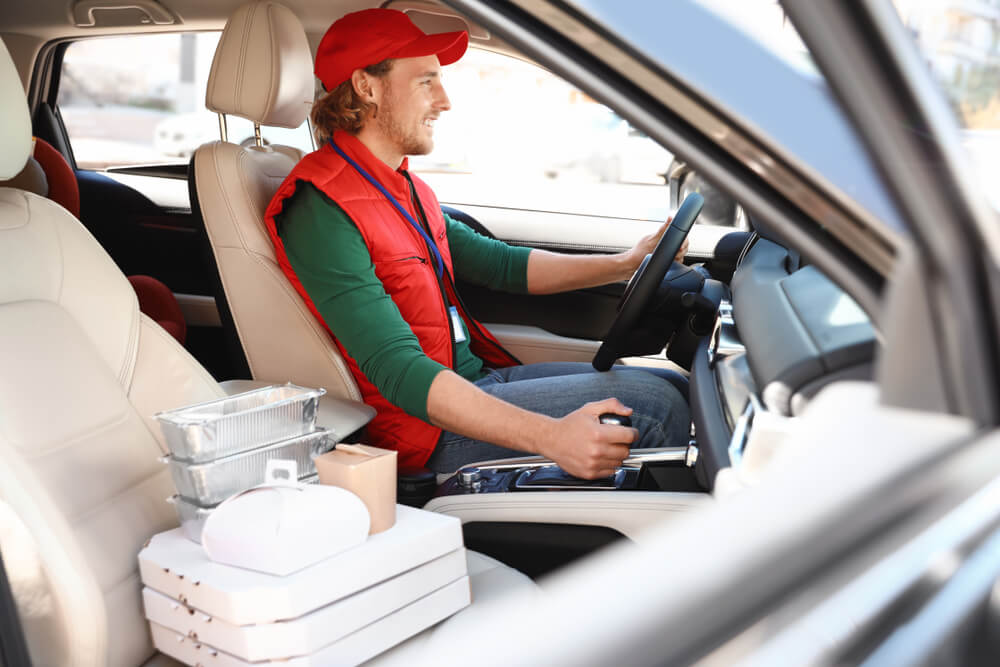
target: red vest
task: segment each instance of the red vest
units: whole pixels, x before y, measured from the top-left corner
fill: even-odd
[[[281,212],[284,200],[293,194],[298,180],[308,181],[338,204],[356,224],[369,250],[377,276],[416,336],[425,354],[446,367],[455,368],[445,293],[449,304],[457,307],[471,335],[470,349],[490,367],[504,367],[519,363],[492,336],[463,309],[454,290],[452,262],[446,232],[446,225],[434,192],[416,176],[411,176],[427,219],[431,235],[444,261],[445,271],[439,283],[434,262],[421,235],[380,192],[334,151],[328,143],[299,162],[280,186],[265,212],[265,223],[274,245],[279,265],[314,315],[330,331],[291,266],[276,228],[274,216]],[[423,466],[433,451],[442,429],[408,414],[387,400],[361,371],[358,364],[330,332],[358,384],[364,401],[378,411],[367,430],[369,444],[398,450],[400,466]],[[417,221],[422,220],[412,203],[408,181],[400,172],[408,167],[406,160],[397,172],[376,157],[353,135],[338,130],[333,137],[337,146],[382,184]]]

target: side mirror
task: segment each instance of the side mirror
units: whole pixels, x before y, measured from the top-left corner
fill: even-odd
[[[675,158],[668,169],[666,176],[669,187],[670,206],[672,210],[677,208],[690,192],[697,192],[705,198],[705,204],[699,222],[703,224],[728,227],[741,231],[748,231],[750,227],[744,210],[733,198],[705,179],[685,163]]]

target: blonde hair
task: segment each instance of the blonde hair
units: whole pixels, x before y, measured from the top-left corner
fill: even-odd
[[[311,119],[318,145],[324,143],[339,129],[355,134],[361,130],[370,115],[377,110],[376,105],[363,100],[357,95],[350,78],[314,102],[311,112]],[[393,59],[388,59],[362,69],[371,76],[383,77],[391,70]]]

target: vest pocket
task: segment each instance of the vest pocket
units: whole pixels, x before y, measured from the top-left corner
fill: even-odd
[[[394,279],[399,279],[412,273],[418,271],[418,267],[428,263],[427,259],[418,255],[404,255],[400,256],[383,259],[374,262],[374,266],[376,275],[384,284],[387,289],[391,294],[391,285],[385,284]]]
[[[427,263],[428,260],[422,256],[413,254],[412,250],[407,253],[401,253],[396,255],[392,255],[374,260],[373,262],[376,267],[410,263]]]

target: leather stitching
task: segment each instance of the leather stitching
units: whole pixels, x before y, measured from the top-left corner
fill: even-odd
[[[240,47],[240,52],[234,84],[233,91],[233,109],[240,109],[245,68],[247,53],[249,46],[252,27],[258,5],[254,4],[249,6],[247,18],[242,27],[242,37]]]
[[[9,438],[14,447],[18,449],[24,461],[33,462],[55,455],[59,454],[79,445],[83,441],[112,430],[126,423],[130,412],[125,410],[110,417],[105,421],[89,428],[85,431],[78,431],[73,437],[63,440],[59,446],[48,448],[40,451],[22,448],[19,442],[13,438]]]
[[[17,195],[21,195],[21,197],[24,201],[24,207],[25,213],[24,218],[19,224],[13,225],[8,224],[10,216],[5,215],[2,224],[0,231],[12,230],[21,228],[26,226],[30,218],[29,204],[30,202],[27,195],[32,194],[17,188],[10,188],[3,186],[0,190],[9,190]],[[0,200],[0,204],[6,203],[2,200]],[[16,206],[13,202],[9,205]]]
[[[280,61],[281,57],[278,49],[279,39],[276,34],[278,18],[275,14],[277,7],[267,6],[268,20],[267,24],[269,29],[267,33],[269,53],[271,57],[271,69],[268,84],[268,90],[265,99],[265,107],[260,114],[261,122],[265,122],[272,114],[276,106],[278,93],[281,89],[277,79],[281,74]]]

